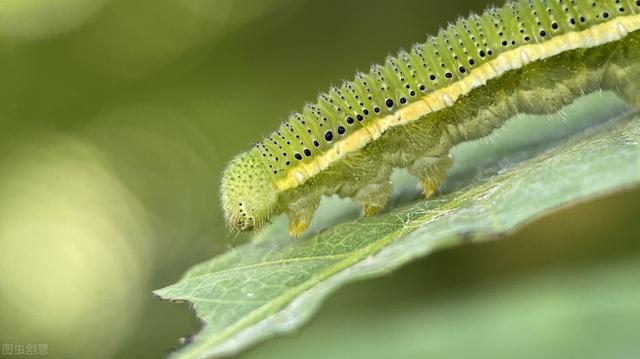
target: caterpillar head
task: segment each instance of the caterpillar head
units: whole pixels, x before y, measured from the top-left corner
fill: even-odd
[[[233,159],[228,165],[223,176],[221,190],[221,197],[226,223],[229,228],[236,231],[246,231],[258,228],[267,221],[277,205],[278,193],[270,174],[258,158],[259,154],[254,151],[250,151],[242,154]]]

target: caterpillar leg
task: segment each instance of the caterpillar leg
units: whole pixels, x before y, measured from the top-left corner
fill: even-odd
[[[360,205],[363,210],[364,215],[368,217],[377,214],[383,210],[391,196],[393,192],[393,186],[391,180],[387,180],[382,182],[376,183],[368,184],[358,190],[352,198],[356,203]]]
[[[310,224],[316,211],[318,208],[320,200],[319,198],[302,198],[288,205],[287,212],[289,219],[289,224],[288,228],[289,236],[293,238],[298,238],[302,236]]]
[[[440,157],[426,157],[416,160],[409,168],[409,173],[419,178],[419,183],[424,192],[425,198],[430,198],[444,181],[449,169],[453,163],[453,158],[449,155],[445,155]]]

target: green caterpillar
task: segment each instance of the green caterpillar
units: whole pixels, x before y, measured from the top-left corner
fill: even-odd
[[[307,104],[300,113],[293,114],[270,135],[229,163],[222,180],[221,197],[227,224],[231,229],[240,231],[258,228],[272,216],[284,212],[288,213],[290,236],[301,236],[310,223],[323,195],[350,197],[362,207],[365,215],[374,215],[384,208],[393,190],[390,177],[393,168],[405,168],[419,180],[426,196],[430,197],[444,179],[452,161],[448,151],[455,144],[488,135],[516,113],[553,113],[582,95],[599,90],[613,90],[632,105],[640,108],[640,0],[519,0],[507,2],[503,7],[487,10],[481,15],[471,15],[440,31],[438,35],[386,59],[384,65],[373,65],[369,73],[357,73],[354,79],[320,94],[315,104]]]

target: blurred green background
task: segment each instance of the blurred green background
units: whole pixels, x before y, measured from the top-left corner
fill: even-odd
[[[218,185],[225,162],[273,128],[279,120],[324,89],[402,47],[407,47],[462,14],[483,9],[490,1],[465,0],[327,1],[293,0],[0,0],[0,344],[47,344],[50,358],[156,358],[165,355],[182,337],[196,332],[200,324],[186,305],[158,302],[149,291],[173,283],[189,266],[241,244],[245,237],[232,241],[224,228],[218,203]],[[639,271],[633,264],[640,254],[640,190],[631,190],[560,211],[529,225],[507,240],[447,250],[378,280],[360,283],[341,289],[300,334],[268,343],[246,353],[250,358],[314,357],[390,357],[398,347],[406,348],[405,357],[419,357],[426,345],[441,357],[460,357],[467,349],[486,356],[497,349],[517,354],[523,347],[557,354],[558,343],[536,342],[534,332],[520,332],[532,310],[552,318],[558,307],[553,295],[578,278],[597,278],[602,269],[618,268],[630,278]],[[509,318],[521,318],[490,340],[472,335],[489,329],[496,317],[479,315],[488,310]],[[575,293],[592,293],[594,300],[609,300],[603,293],[621,286],[614,281],[586,280]],[[576,327],[592,328],[562,348],[590,345],[584,338],[597,337],[601,322],[595,318]],[[625,336],[639,328],[620,327]],[[392,325],[388,318],[407,318]],[[438,328],[423,327],[434,320]],[[630,314],[640,321],[640,310]],[[549,330],[543,324],[531,330]],[[503,340],[506,348],[494,347]]]

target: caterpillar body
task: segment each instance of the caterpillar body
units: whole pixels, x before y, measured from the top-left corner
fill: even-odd
[[[640,0],[513,0],[498,8],[488,9],[480,15],[473,14],[450,25],[426,41],[387,59],[383,65],[373,65],[368,73],[357,73],[353,81],[347,81],[318,96],[316,103],[305,105],[301,112],[292,114],[272,133],[249,150],[236,157],[228,164],[222,179],[221,196],[226,222],[231,229],[238,231],[258,228],[272,216],[285,212],[289,217],[289,234],[295,237],[302,235],[311,221],[323,195],[337,195],[351,198],[361,206],[365,215],[374,215],[384,208],[393,191],[390,176],[393,168],[405,168],[418,178],[426,197],[431,196],[444,179],[452,161],[448,152],[454,144],[488,135],[516,113],[538,114],[555,112],[578,97],[593,91],[612,90],[633,106],[640,107]]]

